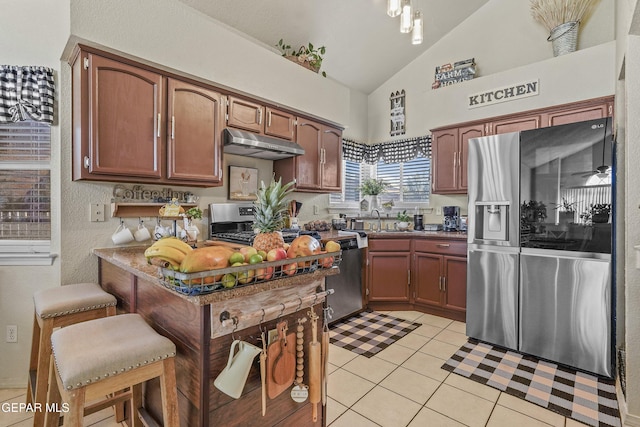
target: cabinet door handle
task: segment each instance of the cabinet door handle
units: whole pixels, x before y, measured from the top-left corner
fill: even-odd
[[[437,246],[442,248],[446,248],[450,247],[450,244],[446,243],[439,243],[441,244],[437,244]]]
[[[258,109],[257,110],[257,118],[258,124],[262,124],[262,109],[260,108]]]
[[[83,163],[84,168],[87,169],[90,167],[90,160],[89,156],[84,156]]]
[[[442,291],[442,276],[439,276],[439,291]]]
[[[267,126],[270,127],[271,125],[272,117],[272,113],[270,110],[268,113],[268,121]]]
[[[410,286],[411,280],[411,272],[409,268],[408,273],[408,279],[407,283],[409,287]]]
[[[172,140],[175,139],[175,116],[172,116],[171,123],[171,138]]]
[[[456,165],[456,156],[457,152],[454,152],[453,155],[453,166],[455,169]]]
[[[443,292],[446,292],[446,276],[443,276],[442,279],[443,279],[442,282],[443,282],[442,289]]]
[[[161,129],[160,131],[161,121],[161,115],[159,112],[157,115],[157,137],[160,137]]]

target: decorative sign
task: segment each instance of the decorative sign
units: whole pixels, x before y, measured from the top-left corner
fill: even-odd
[[[526,97],[535,96],[539,94],[539,80],[537,79],[524,83],[511,85],[488,91],[476,94],[469,95],[468,108],[475,108]]]
[[[229,166],[229,200],[240,200],[249,201],[257,199],[258,179],[258,169],[246,167],[233,166]]]
[[[405,114],[405,90],[392,92],[390,98],[390,135],[393,136],[401,135],[405,134],[406,129]]]
[[[128,201],[135,202],[163,203],[172,201],[174,199],[181,203],[189,203],[188,197],[193,195],[190,191],[174,191],[170,188],[167,187],[160,190],[154,190],[146,189],[140,185],[135,185],[131,188],[127,188],[120,184],[114,186],[112,195],[113,197],[112,202],[124,202]]]
[[[436,89],[445,86],[447,86],[464,81],[473,79],[476,73],[476,65],[473,58],[456,62],[453,65],[449,63],[435,68],[435,80],[432,85],[432,89]]]

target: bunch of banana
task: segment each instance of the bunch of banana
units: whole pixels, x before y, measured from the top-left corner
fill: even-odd
[[[158,240],[148,248],[146,249],[144,254],[149,264],[151,264],[153,259],[158,259],[165,263],[173,269],[178,270],[182,261],[186,255],[194,249],[186,243],[179,239],[174,237],[167,237]]]

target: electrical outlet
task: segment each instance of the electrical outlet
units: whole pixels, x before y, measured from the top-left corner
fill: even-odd
[[[319,206],[317,205],[313,205],[313,211],[314,215],[318,215],[319,213]]]
[[[17,325],[7,325],[6,328],[6,340],[4,340],[8,343],[17,343],[18,340],[18,336]]]
[[[90,221],[93,222],[104,222],[105,220],[105,209],[104,204],[90,204]]]
[[[442,208],[440,207],[436,207],[436,215],[442,215]]]

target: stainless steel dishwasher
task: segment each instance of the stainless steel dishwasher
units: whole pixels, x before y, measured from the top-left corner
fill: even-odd
[[[366,234],[361,231],[340,231],[339,234],[352,236],[350,238],[339,241],[342,252],[342,260],[339,267],[340,271],[340,275],[328,276],[326,279],[326,285],[327,289],[334,289],[335,293],[327,297],[327,303],[333,310],[332,317],[330,323],[334,323],[364,310],[362,283],[362,253],[367,241]]]

